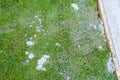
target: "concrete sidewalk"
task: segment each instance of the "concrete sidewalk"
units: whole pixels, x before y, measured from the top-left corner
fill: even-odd
[[[107,35],[109,46],[110,44],[110,48],[113,54],[113,60],[115,64],[116,68],[116,72],[119,80],[120,80],[120,0],[97,0],[99,1],[99,5],[102,18],[104,22],[106,35]]]

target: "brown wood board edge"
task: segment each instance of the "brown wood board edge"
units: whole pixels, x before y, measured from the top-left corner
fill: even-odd
[[[112,55],[114,55],[115,51],[114,53],[114,48],[112,44],[112,39],[111,41],[109,30],[107,21],[106,16],[104,10],[104,8],[102,0],[98,0],[98,8],[100,13],[100,17],[101,17],[104,23],[105,33],[105,34],[107,41],[109,47],[112,53]],[[118,60],[115,56],[112,56],[113,61],[115,65],[116,72],[118,79],[119,80],[120,80],[120,68],[118,64],[118,61],[116,60]]]

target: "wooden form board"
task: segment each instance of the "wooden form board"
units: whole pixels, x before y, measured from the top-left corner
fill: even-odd
[[[117,77],[118,77],[118,80],[120,80],[120,0],[98,0],[98,3],[101,17],[102,17],[104,23],[106,36],[109,46],[113,56],[113,61],[115,65]]]

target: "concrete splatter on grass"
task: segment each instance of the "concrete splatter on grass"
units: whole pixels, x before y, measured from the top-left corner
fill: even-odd
[[[104,35],[105,35],[104,26],[103,22],[100,18],[99,21],[99,27],[101,31],[101,34]]]
[[[37,14],[36,16],[35,14],[34,18],[38,18]]]
[[[33,27],[33,25],[29,25],[29,27]]]
[[[27,63],[30,61],[28,60],[24,61]]]
[[[78,45],[78,48],[80,48],[80,45]]]
[[[79,9],[77,4],[73,3],[72,2],[71,7],[73,7],[74,10],[78,11],[78,9]]]
[[[99,45],[98,49],[101,50],[103,49],[103,46],[101,45]]]
[[[38,60],[38,64],[36,68],[38,70],[46,71],[46,68],[43,67],[43,65],[50,57],[50,55],[44,55],[41,57],[42,58]]]
[[[62,45],[59,43],[57,43],[54,45],[60,47]]]
[[[69,76],[67,76],[66,80],[70,80],[72,78]]]
[[[28,51],[26,51],[25,54],[27,55],[31,52]]]
[[[41,32],[40,28],[37,27],[36,30],[36,32]]]
[[[28,54],[28,58],[31,59],[35,58],[34,57],[34,55],[35,54],[32,53]]]
[[[24,36],[26,37],[28,35],[25,34]]]
[[[34,58],[34,54],[29,51],[26,51],[25,54],[28,55],[29,60],[30,59]]]
[[[32,40],[34,38],[31,37],[28,39]]]
[[[108,72],[113,73],[115,72],[115,68],[112,58],[112,53],[110,53],[110,55],[106,65],[107,65],[107,68]]]
[[[26,44],[28,46],[32,46],[36,43],[33,41],[27,41]]]
[[[38,37],[36,36],[38,35],[34,34],[34,38]]]

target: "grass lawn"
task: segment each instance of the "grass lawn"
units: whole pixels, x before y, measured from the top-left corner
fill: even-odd
[[[97,4],[97,0],[19,0],[17,3],[17,0],[0,0],[0,80],[117,80],[115,74],[112,74],[107,71],[106,63],[108,59],[109,55],[109,50],[107,46],[104,38],[99,27],[100,21],[98,18]],[[42,58],[43,55],[49,56],[49,58],[43,61],[46,63],[41,63],[41,64],[43,68],[39,69],[40,70],[37,69],[38,61],[38,60]],[[74,10],[71,6],[72,3],[76,3],[79,7],[78,11]]]

